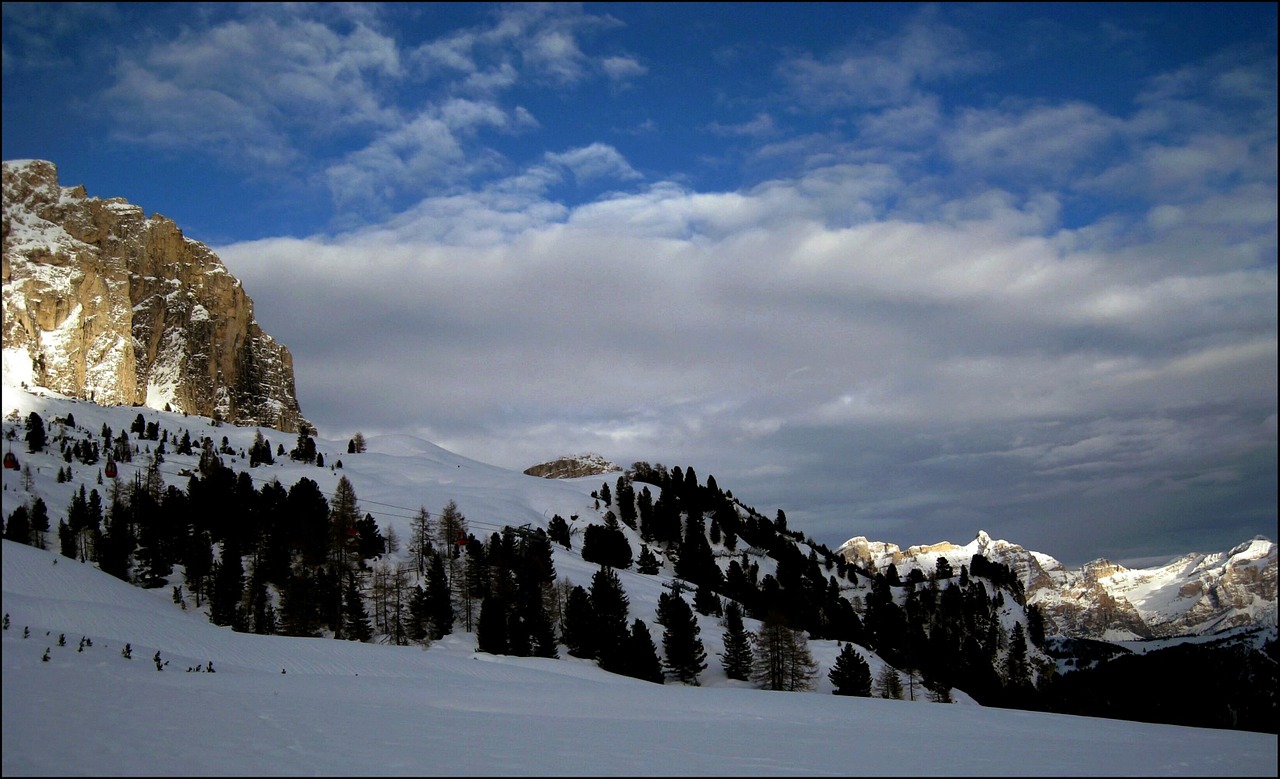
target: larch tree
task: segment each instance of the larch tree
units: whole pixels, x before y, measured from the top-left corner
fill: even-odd
[[[807,638],[802,631],[793,630],[771,614],[756,634],[756,651],[752,677],[764,689],[784,691],[795,691],[811,689],[813,680],[817,672],[817,665],[809,651]]]
[[[876,692],[879,697],[889,699],[900,699],[904,696],[901,681],[898,671],[885,662],[876,678],[875,683]]]

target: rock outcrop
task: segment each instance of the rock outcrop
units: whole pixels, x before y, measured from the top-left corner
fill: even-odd
[[[566,479],[597,475],[613,472],[619,472],[623,469],[599,455],[587,454],[569,455],[547,462],[532,466],[524,470],[525,474],[538,477],[556,479]]]
[[[203,244],[185,237],[175,222],[157,213],[147,218],[141,208],[120,198],[102,199],[87,196],[83,186],[61,187],[55,164],[37,159],[3,164],[3,339],[5,371],[26,374],[22,381],[103,405],[141,405],[220,418],[237,425],[257,425],[294,433],[304,424],[295,393],[292,359],[288,349],[263,332],[254,318],[252,301],[216,255]]]

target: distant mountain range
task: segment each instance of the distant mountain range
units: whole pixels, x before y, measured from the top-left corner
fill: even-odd
[[[894,565],[903,576],[913,568],[932,573],[940,556],[957,570],[978,554],[1009,567],[1022,583],[1028,604],[1039,605],[1050,631],[1073,637],[1118,640],[1164,638],[1181,635],[1204,635],[1236,627],[1257,626],[1274,627],[1277,623],[1277,551],[1274,543],[1260,535],[1223,553],[1188,553],[1155,568],[1129,569],[1101,558],[1071,570],[1049,555],[1002,540],[993,539],[982,530],[964,547],[947,542],[901,549],[896,545],[854,536],[836,551],[848,561],[876,571]]]

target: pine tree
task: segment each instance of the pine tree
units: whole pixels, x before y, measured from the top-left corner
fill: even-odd
[[[352,573],[347,575],[347,585],[344,592],[343,603],[345,636],[349,640],[368,642],[372,637],[372,627],[358,587],[356,574]]]
[[[557,514],[549,520],[547,531],[552,541],[556,542],[566,549],[572,549],[570,528],[564,518]]]
[[[28,451],[34,453],[43,451],[46,445],[47,437],[45,428],[42,417],[36,412],[32,411],[28,416],[26,422],[26,432],[25,439],[28,445]]]
[[[428,571],[425,594],[427,615],[429,622],[429,640],[436,641],[452,633],[454,616],[451,590],[445,572],[444,562],[440,553],[431,554]]]
[[[562,639],[572,656],[587,659],[596,659],[598,650],[598,627],[590,596],[582,586],[574,586],[566,599],[561,629]]]
[[[224,544],[220,561],[216,568],[210,608],[210,621],[216,625],[229,626],[236,630],[243,629],[243,616],[241,607],[244,585],[244,569],[239,551],[229,539]]]
[[[1031,685],[1027,656],[1025,634],[1021,622],[1016,622],[1014,628],[1010,633],[1009,644],[1003,670],[1004,684],[1016,695],[1025,692]]]
[[[720,617],[723,613],[723,607],[720,599],[713,589],[704,582],[698,585],[695,594],[693,604],[695,610],[702,615]]]
[[[628,659],[627,664],[630,676],[662,685],[664,681],[663,670],[648,625],[642,620],[637,618],[633,623],[628,638]]]
[[[856,651],[851,643],[846,643],[842,647],[837,659],[828,673],[828,677],[834,686],[833,693],[838,695],[870,697],[872,688],[872,677],[868,665],[859,652]]]
[[[660,565],[656,556],[649,548],[647,544],[643,544],[637,562],[637,571],[642,574],[657,574],[660,569]]]
[[[47,507],[44,500],[37,496],[33,501],[29,515],[30,527],[35,540],[33,544],[37,549],[47,549],[46,537],[50,527],[50,522]]]
[[[753,656],[750,634],[746,631],[743,623],[741,606],[735,601],[730,601],[725,610],[725,630],[723,634],[724,651],[720,656],[725,674],[728,678],[745,681],[749,679],[753,664]]]
[[[625,672],[626,664],[625,639],[629,631],[628,614],[629,600],[615,571],[607,566],[603,566],[593,575],[590,593],[591,604],[595,615],[596,633],[595,637],[600,667],[607,671],[618,673]]]
[[[6,523],[4,531],[4,538],[26,545],[31,542],[31,531],[29,517],[29,510],[25,504],[20,504],[10,515]]]
[[[504,604],[500,599],[492,595],[488,595],[483,599],[476,631],[477,651],[496,655],[508,653],[507,629],[507,616]]]
[[[683,597],[678,594],[662,593],[659,597],[658,611],[660,624],[664,626],[663,647],[666,660],[664,665],[667,672],[681,682],[695,686],[699,685],[698,676],[707,666],[705,662],[706,654],[699,636],[700,630],[696,616]]]

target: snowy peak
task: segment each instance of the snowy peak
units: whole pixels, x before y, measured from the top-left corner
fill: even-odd
[[[881,570],[893,564],[901,575],[916,567],[931,573],[941,556],[957,571],[977,554],[1009,567],[1023,584],[1028,604],[1038,604],[1051,627],[1068,636],[1119,640],[1210,633],[1239,626],[1276,626],[1277,551],[1274,543],[1260,535],[1224,553],[1189,553],[1156,568],[1130,569],[1106,559],[1097,559],[1071,571],[1047,554],[1029,550],[979,531],[973,541],[961,547],[948,542],[908,547],[905,551],[891,543],[871,541],[861,535],[850,539],[836,551],[847,560],[870,570]]]
[[[56,165],[44,160],[22,160],[3,164],[3,362],[6,379],[13,384],[47,388],[69,397],[109,405],[139,405],[218,417],[231,423],[294,431],[306,423],[297,404],[291,354],[257,326],[250,298],[218,257],[204,245],[185,237],[173,221],[158,214],[146,218],[143,209],[120,198],[89,198],[82,186],[60,187]]]

